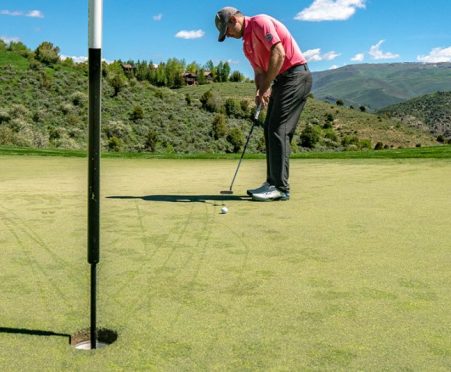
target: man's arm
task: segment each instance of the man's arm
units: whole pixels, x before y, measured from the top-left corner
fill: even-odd
[[[258,106],[262,102],[265,106],[269,98],[270,92],[271,83],[279,73],[284,61],[285,57],[285,50],[280,42],[273,46],[271,50],[270,59],[267,72],[260,69],[255,69],[255,82],[257,90],[256,103]]]

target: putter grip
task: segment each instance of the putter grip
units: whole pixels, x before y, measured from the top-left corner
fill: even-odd
[[[259,104],[256,109],[256,111],[254,117],[255,121],[256,119],[257,121],[260,114],[262,108],[262,104]]]

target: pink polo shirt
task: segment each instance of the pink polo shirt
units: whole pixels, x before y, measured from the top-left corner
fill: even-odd
[[[271,47],[281,41],[285,51],[285,59],[279,73],[283,73],[291,67],[295,65],[304,64],[307,62],[300,50],[296,42],[286,27],[279,21],[267,15],[262,14],[257,16],[249,17],[245,16],[243,39],[243,47],[244,53],[254,69],[259,68],[266,72],[269,65]]]

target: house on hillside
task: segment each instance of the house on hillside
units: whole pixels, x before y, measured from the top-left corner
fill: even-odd
[[[124,72],[124,73],[128,74],[126,73],[133,73],[134,69],[134,66],[130,64],[122,63],[122,65],[121,65]]]
[[[189,72],[186,72],[182,75],[184,80],[186,84],[187,85],[197,85],[197,74]]]
[[[194,73],[190,72],[184,72],[182,76],[187,86],[188,85],[197,85],[198,83],[198,75]],[[204,71],[203,73],[205,81],[209,83],[213,82],[213,76],[211,72],[209,71]]]

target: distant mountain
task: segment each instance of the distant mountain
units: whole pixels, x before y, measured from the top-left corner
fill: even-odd
[[[432,64],[416,63],[394,63],[390,64],[359,64],[345,66],[337,69],[313,73],[313,95],[319,99],[334,102],[340,99],[347,105],[352,105],[356,107],[365,106],[371,111],[375,111],[387,106],[399,103],[415,97],[439,91],[451,91],[451,63],[436,63]]]
[[[441,135],[446,140],[451,139],[451,91],[449,92],[439,92],[415,98],[399,104],[389,106],[379,111],[380,115],[386,113],[390,117],[399,119],[406,125],[428,131],[435,136]]]

